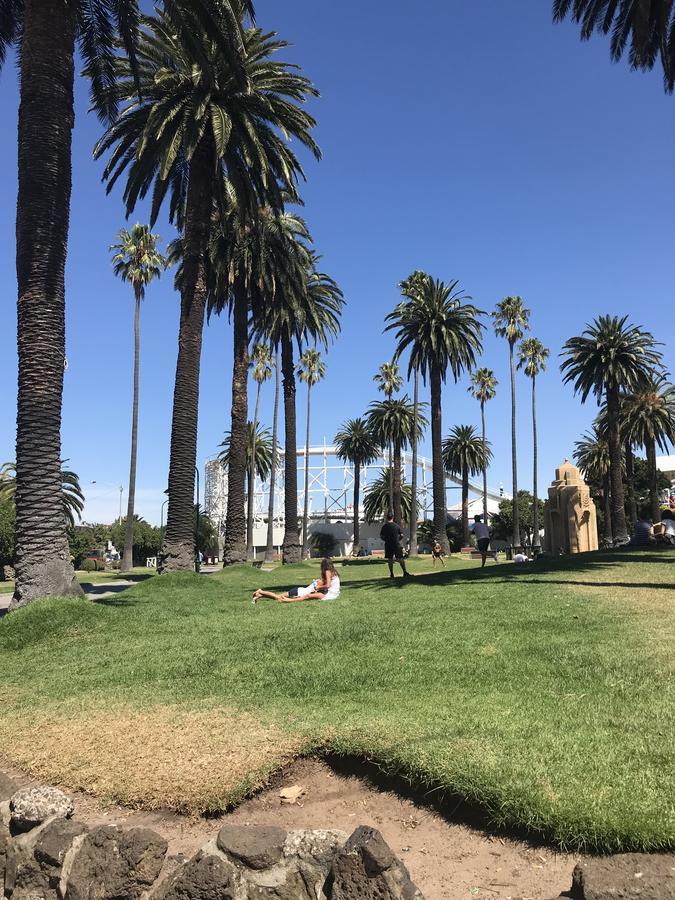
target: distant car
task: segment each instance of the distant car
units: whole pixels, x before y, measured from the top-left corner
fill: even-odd
[[[95,562],[106,562],[106,558],[103,552],[99,550],[93,550],[86,553],[84,558],[89,559]]]

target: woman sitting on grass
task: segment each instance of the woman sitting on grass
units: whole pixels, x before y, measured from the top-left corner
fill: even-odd
[[[302,587],[294,588],[281,594],[259,589],[254,592],[252,601],[255,605],[259,599],[271,599],[283,603],[288,603],[314,599],[334,600],[340,596],[340,579],[331,559],[325,557],[321,563],[321,577],[306,588]]]

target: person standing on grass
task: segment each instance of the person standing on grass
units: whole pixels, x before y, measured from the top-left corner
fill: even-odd
[[[402,569],[404,578],[410,577],[405,564],[403,548],[403,534],[400,527],[394,520],[393,514],[389,513],[385,525],[381,528],[380,537],[385,545],[385,557],[389,565],[390,578],[394,579],[394,560],[398,562]]]
[[[481,568],[485,566],[490,543],[490,533],[488,525],[482,521],[482,517],[479,515],[474,517],[474,527],[473,529],[477,542],[478,549],[481,555]]]
[[[435,540],[432,549],[432,564],[435,568],[436,561],[439,560],[443,568],[445,568],[445,564],[444,562],[442,548],[438,540]]]

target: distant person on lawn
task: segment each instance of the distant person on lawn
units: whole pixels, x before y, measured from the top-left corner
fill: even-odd
[[[481,568],[485,566],[490,543],[490,533],[488,525],[482,521],[482,517],[478,514],[474,519],[473,531],[477,541],[477,546],[482,558]]]
[[[443,568],[445,568],[445,564],[443,559],[443,555],[441,546],[437,539],[435,540],[432,548],[432,564],[435,568],[436,560],[440,561]]]
[[[381,528],[380,537],[385,544],[384,553],[389,566],[390,578],[394,579],[394,560],[398,562],[403,572],[403,576],[406,578],[410,577],[405,564],[403,548],[403,535],[400,526],[394,522],[394,516],[389,512],[385,525]]]
[[[340,596],[340,579],[331,559],[325,557],[321,563],[321,572],[320,579],[312,582],[309,586],[292,588],[288,591],[281,594],[259,589],[253,594],[252,603],[256,603],[261,599],[269,599],[284,603],[290,603],[314,599],[335,600]]]

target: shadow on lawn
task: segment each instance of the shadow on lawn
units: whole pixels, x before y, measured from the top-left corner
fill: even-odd
[[[533,562],[519,565],[488,562],[485,568],[432,571],[428,573],[418,573],[406,580],[398,572],[394,580],[385,575],[380,579],[346,580],[345,587],[366,587],[379,590],[400,589],[415,585],[434,586],[446,586],[480,582],[503,584],[514,583],[533,584],[566,584],[587,587],[610,587],[641,588],[659,590],[675,590],[675,583],[669,583],[583,580],[583,573],[609,572],[619,563],[652,563],[675,562],[675,554],[666,550],[651,551],[629,550],[621,547],[621,550],[581,554],[576,556],[551,559],[540,558]],[[565,577],[567,573],[578,578]],[[545,577],[557,575],[561,577]]]

